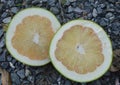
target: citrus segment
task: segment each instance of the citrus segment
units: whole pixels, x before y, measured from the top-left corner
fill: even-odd
[[[6,34],[6,45],[9,51],[13,56],[13,57],[22,62],[26,64],[34,66],[38,66],[46,64],[49,62],[50,62],[49,55],[49,51],[48,53],[50,42],[54,34],[60,26],[60,24],[54,15],[50,12],[44,9],[38,8],[29,8],[24,10],[23,10],[19,12],[19,13],[15,15],[10,24],[8,28],[8,30]]]
[[[50,57],[53,64],[58,71],[66,77],[72,80],[79,82],[86,82],[94,80],[98,78],[104,74],[108,69],[109,68],[112,61],[112,49],[110,41],[108,37],[104,31],[100,26],[93,22],[86,20],[74,20],[70,22],[69,22],[62,26],[58,32],[56,33],[51,42],[51,43],[49,51]]]

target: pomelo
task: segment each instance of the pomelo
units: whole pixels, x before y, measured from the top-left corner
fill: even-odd
[[[28,8],[21,11],[14,16],[10,24],[9,25],[6,35],[6,45],[9,51],[12,55],[15,58],[21,62],[22,62],[29,65],[34,66],[40,66],[46,64],[50,62],[49,55],[49,48],[50,42],[55,32],[60,28],[60,24],[59,22],[54,15],[50,12],[44,9],[40,8]]]
[[[97,24],[91,21],[85,20],[75,20],[71,21],[62,26],[54,36],[51,42],[49,52],[51,60],[52,63],[57,70],[66,77],[72,80],[79,82],[88,82],[96,79],[102,76],[109,68],[111,64],[112,60],[112,48],[110,40],[104,30]]]

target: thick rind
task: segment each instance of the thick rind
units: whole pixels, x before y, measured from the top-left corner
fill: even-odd
[[[11,42],[10,37],[11,36],[13,35],[15,30],[11,30],[12,28],[13,26],[14,28],[16,27],[12,25],[15,25],[15,23],[17,23],[16,26],[18,24],[23,20],[20,18],[23,18],[27,16],[36,15],[38,15],[49,18],[50,22],[51,21],[54,33],[55,32],[61,27],[61,26],[59,22],[54,15],[55,14],[53,14],[49,11],[46,10],[42,8],[28,8],[26,9],[25,9],[17,13],[13,18],[8,27],[8,29],[6,35],[6,39],[5,37],[6,41],[6,46],[8,50],[15,59],[25,64],[32,66],[41,66],[49,63],[50,61],[50,59],[49,58],[44,60],[40,60],[42,61],[38,60],[38,62],[36,59],[35,61],[31,60],[26,57],[24,57],[20,58],[22,57],[17,55],[19,54],[15,52],[18,52],[14,50],[16,49],[13,49],[12,44],[9,42]]]
[[[51,41],[50,47],[49,48],[49,52],[50,58],[52,63],[56,69],[57,70],[64,76],[69,79],[77,82],[89,82],[95,80],[99,78],[106,73],[109,68],[110,68],[112,61],[113,55],[112,50],[112,46],[111,42],[106,33],[101,26],[100,26],[96,23],[92,22],[94,21],[86,20],[74,20],[72,21],[71,21],[63,25],[56,33]],[[68,26],[69,29],[69,26],[74,23],[77,23],[75,22],[86,23],[86,25],[89,23],[96,26],[97,27],[102,31],[106,38],[104,39],[106,39],[108,43],[106,43],[110,45],[109,46],[110,53],[108,52],[110,54],[109,57],[109,61],[108,59],[109,63],[107,64],[106,62],[107,67],[106,68],[101,70],[102,71],[96,71],[100,74],[98,75],[97,75],[93,73],[93,78],[90,77],[92,76],[86,75],[87,78],[83,78],[84,75],[80,76],[80,78],[78,79],[72,78],[76,76],[73,74],[71,74],[71,76],[66,75],[70,73],[68,72],[72,72],[68,70],[67,73],[65,69],[66,69],[64,65],[59,62],[60,61],[53,59],[55,58],[54,51],[56,49],[56,45],[55,47],[56,43],[54,42],[59,40],[59,37],[56,36],[60,36],[62,35],[58,35],[62,33],[61,31],[65,29],[68,29],[66,28],[64,28]],[[61,66],[62,64],[64,67],[63,69]],[[56,40],[57,37],[58,40]],[[58,64],[59,63],[61,64]],[[103,73],[100,73],[101,72]]]

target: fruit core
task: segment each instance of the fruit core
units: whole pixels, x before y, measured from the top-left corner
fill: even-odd
[[[50,20],[48,18],[36,15],[32,15],[34,16],[28,16],[23,19],[16,27],[16,29],[14,33],[14,35],[12,39],[12,44],[14,48],[20,55],[28,57],[29,59],[36,60],[42,60],[48,58],[49,54],[48,56],[48,53],[50,41],[52,38],[54,34],[54,31],[52,29],[52,24]]]
[[[69,29],[64,32],[62,36],[57,43],[56,47],[55,54],[56,59],[62,63],[67,69],[75,72],[79,74],[87,74],[87,73],[95,71],[97,68],[98,67],[102,64],[104,60],[104,56],[102,52],[103,48],[102,50],[102,44],[100,40],[97,35],[92,28],[86,27],[84,27],[80,25],[77,25],[70,27],[70,29]]]

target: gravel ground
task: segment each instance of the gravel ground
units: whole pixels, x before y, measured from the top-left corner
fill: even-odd
[[[11,79],[12,81],[12,85],[120,85],[120,59],[120,0],[0,0],[0,67],[1,67],[10,73]],[[51,11],[52,13],[56,15],[56,16],[62,25],[63,24],[71,20],[82,18],[82,19],[86,19],[91,20],[96,22],[103,27],[105,31],[106,31],[112,42],[113,51],[119,50],[116,56],[115,54],[114,57],[113,66],[117,67],[117,70],[116,70],[112,72],[110,70],[103,76],[95,81],[88,83],[77,83],[69,80],[65,78],[55,70],[55,69],[50,62],[48,65],[47,65],[40,67],[33,67],[25,65],[19,62],[10,55],[6,48],[5,43],[5,38],[6,28],[13,17],[17,12],[21,10],[30,7],[39,7],[44,8]],[[0,85],[1,85],[1,81],[0,80]]]

